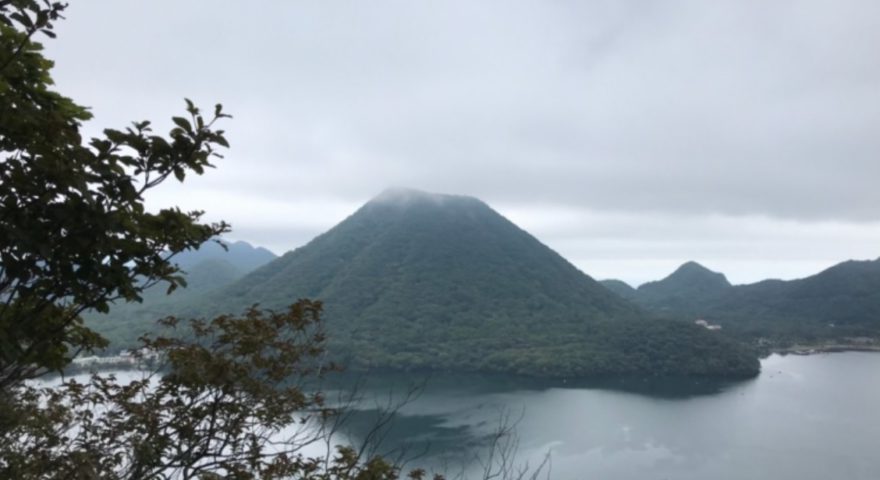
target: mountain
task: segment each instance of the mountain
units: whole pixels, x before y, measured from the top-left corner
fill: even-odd
[[[598,282],[611,291],[625,299],[631,300],[635,298],[636,294],[636,289],[631,286],[627,283],[623,281],[615,279],[606,279]]]
[[[307,244],[258,269],[202,301],[195,313],[237,311],[255,303],[278,309],[302,297],[323,300],[331,354],[353,368],[428,369],[498,371],[547,376],[593,375],[614,373],[657,374],[751,375],[757,373],[757,360],[720,335],[684,322],[648,322],[639,307],[616,295],[566,261],[561,256],[475,198],[396,189],[382,193],[332,229]]]
[[[605,318],[636,317],[639,309],[615,296],[553,251],[475,198],[394,189],[382,193],[341,223],[304,247],[289,253],[242,279],[221,294],[233,305],[257,301],[265,306],[280,307],[299,297],[320,298],[327,302],[327,313],[349,318],[357,313],[361,323],[386,321],[389,314],[395,318],[430,318],[437,326],[464,315],[476,322],[511,316],[509,310],[518,309],[517,318],[524,315],[556,319],[576,317]],[[503,312],[495,307],[504,304]]]
[[[257,247],[243,241],[229,242],[222,241],[226,249],[216,242],[210,241],[205,243],[197,250],[189,250],[176,255],[173,260],[182,270],[186,271],[206,261],[216,262],[220,261],[224,262],[241,274],[247,273],[277,258],[275,254],[262,247]]]
[[[174,257],[173,261],[180,268],[187,283],[186,288],[179,288],[169,295],[166,284],[158,284],[142,292],[143,301],[139,303],[121,303],[113,306],[108,314],[86,313],[85,319],[88,326],[100,332],[120,349],[131,346],[140,335],[152,329],[156,320],[165,316],[193,310],[192,304],[200,300],[207,294],[230,284],[256,268],[269,262],[277,257],[265,248],[253,246],[246,242],[240,241],[225,244],[225,249],[215,242],[209,240],[197,250],[182,252]]]
[[[850,336],[880,336],[880,259],[868,261],[847,261],[831,267],[815,275],[801,279],[787,281],[769,280],[749,285],[736,286],[712,303],[707,313],[733,328],[748,334],[802,339],[840,338]]]
[[[841,263],[812,276],[795,280],[766,280],[752,284],[732,286],[722,274],[711,271],[693,262],[686,263],[665,279],[640,286],[630,298],[657,317],[704,318],[710,322],[720,324],[725,330],[750,339],[760,338],[772,344],[783,344],[824,340],[838,340],[855,337],[880,337],[880,259],[868,261],[849,261]]]
[[[673,313],[682,312],[695,313],[704,306],[725,293],[732,287],[724,275],[710,270],[696,262],[690,261],[682,265],[667,277],[659,281],[649,282],[639,286],[632,298],[641,306],[660,313]]]

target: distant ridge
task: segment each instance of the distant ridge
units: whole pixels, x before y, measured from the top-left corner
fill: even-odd
[[[228,285],[256,268],[278,258],[270,251],[261,247],[256,247],[244,241],[224,242],[226,249],[212,240],[202,245],[199,249],[179,253],[173,257],[172,262],[178,265],[187,284],[186,287],[177,289],[172,295],[167,295],[167,284],[159,284],[143,292],[143,303],[123,303],[112,306],[109,314],[87,313],[85,318],[90,327],[100,332],[120,348],[129,347],[141,335],[153,329],[156,320],[171,314],[178,315],[185,312],[194,312],[192,305],[210,293]]]
[[[637,293],[636,289],[631,286],[627,283],[616,279],[606,279],[599,282],[608,289],[623,298],[630,300],[634,299]]]
[[[766,280],[752,284],[732,286],[722,274],[711,271],[693,262],[686,263],[665,279],[643,285],[635,293],[632,299],[656,316],[694,318],[705,317],[722,325],[724,329],[751,339],[760,339],[763,344],[783,345],[800,342],[811,344],[824,341],[850,341],[854,338],[880,338],[880,259],[859,261],[845,261],[809,277],[793,280]]]
[[[738,328],[748,332],[757,332],[790,338],[836,338],[865,336],[880,337],[880,260],[855,261],[851,260],[833,266],[817,274],[801,279],[787,281],[773,280],[734,287],[710,306],[709,313],[734,328]]]
[[[206,242],[197,250],[192,250],[180,253],[172,260],[184,270],[188,270],[205,261],[224,261],[241,274],[247,273],[277,258],[275,254],[263,247],[254,246],[247,242],[243,241],[230,242],[221,240],[225,248],[213,241]]]
[[[694,261],[690,261],[683,264],[667,277],[659,281],[649,282],[639,286],[634,297],[637,303],[650,309],[662,311],[690,311],[711,301],[732,287],[723,274],[712,271]]]

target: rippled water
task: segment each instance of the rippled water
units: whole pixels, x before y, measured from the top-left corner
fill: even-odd
[[[446,465],[450,471],[479,452],[481,443],[498,422],[499,414],[506,412],[519,419],[515,429],[519,440],[518,461],[536,463],[549,451],[551,458],[551,477],[557,479],[836,479],[880,480],[880,354],[851,352],[808,356],[772,356],[763,361],[763,373],[756,379],[739,383],[634,381],[600,384],[527,381],[508,377],[445,375],[432,377],[421,397],[403,407],[384,443],[387,448],[407,446],[411,452],[428,448],[428,455],[413,462],[430,465]],[[367,391],[377,394],[415,379],[398,375],[373,378]],[[361,420],[361,432],[370,422],[370,411],[364,411]],[[350,438],[360,440],[356,423]]]
[[[428,377],[385,374],[362,378],[361,399],[338,439],[360,445],[386,407],[396,405],[407,387],[425,382],[420,395],[398,408],[387,429],[372,433],[382,441],[378,452],[410,458],[409,466],[425,466],[455,474],[465,470],[467,478],[480,478],[478,458],[486,459],[486,442],[501,423],[514,427],[518,446],[514,462],[534,465],[550,454],[550,479],[772,479],[777,480],[880,479],[880,353],[849,352],[808,356],[772,356],[764,360],[760,377],[742,382],[620,380],[603,382],[541,381],[502,376],[444,374]],[[137,372],[119,372],[121,380]]]

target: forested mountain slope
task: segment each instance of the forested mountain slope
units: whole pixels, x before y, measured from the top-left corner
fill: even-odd
[[[722,274],[710,271],[693,262],[688,262],[663,280],[642,285],[629,297],[656,317],[702,318],[740,336],[792,342],[864,336],[880,337],[880,260],[846,261],[809,277],[793,280],[766,280],[752,284],[731,286]]]
[[[202,310],[233,311],[255,303],[278,309],[302,297],[324,301],[331,352],[354,368],[443,369],[498,371],[557,376],[613,373],[690,374],[753,374],[758,362],[722,337],[685,322],[647,323],[640,308],[609,291],[546,246],[475,198],[390,189],[363,206],[346,220],[304,246],[252,272],[202,303]]]
[[[598,282],[611,291],[625,299],[632,300],[636,295],[636,289],[631,286],[627,283],[616,279],[605,279]]]

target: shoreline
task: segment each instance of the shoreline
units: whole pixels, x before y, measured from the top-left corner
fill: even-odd
[[[774,354],[783,355],[798,355],[802,356],[823,354],[828,353],[857,352],[867,352],[880,353],[880,344],[847,344],[842,344],[803,345],[795,345],[788,347],[770,349],[768,354],[762,357],[762,359]]]

